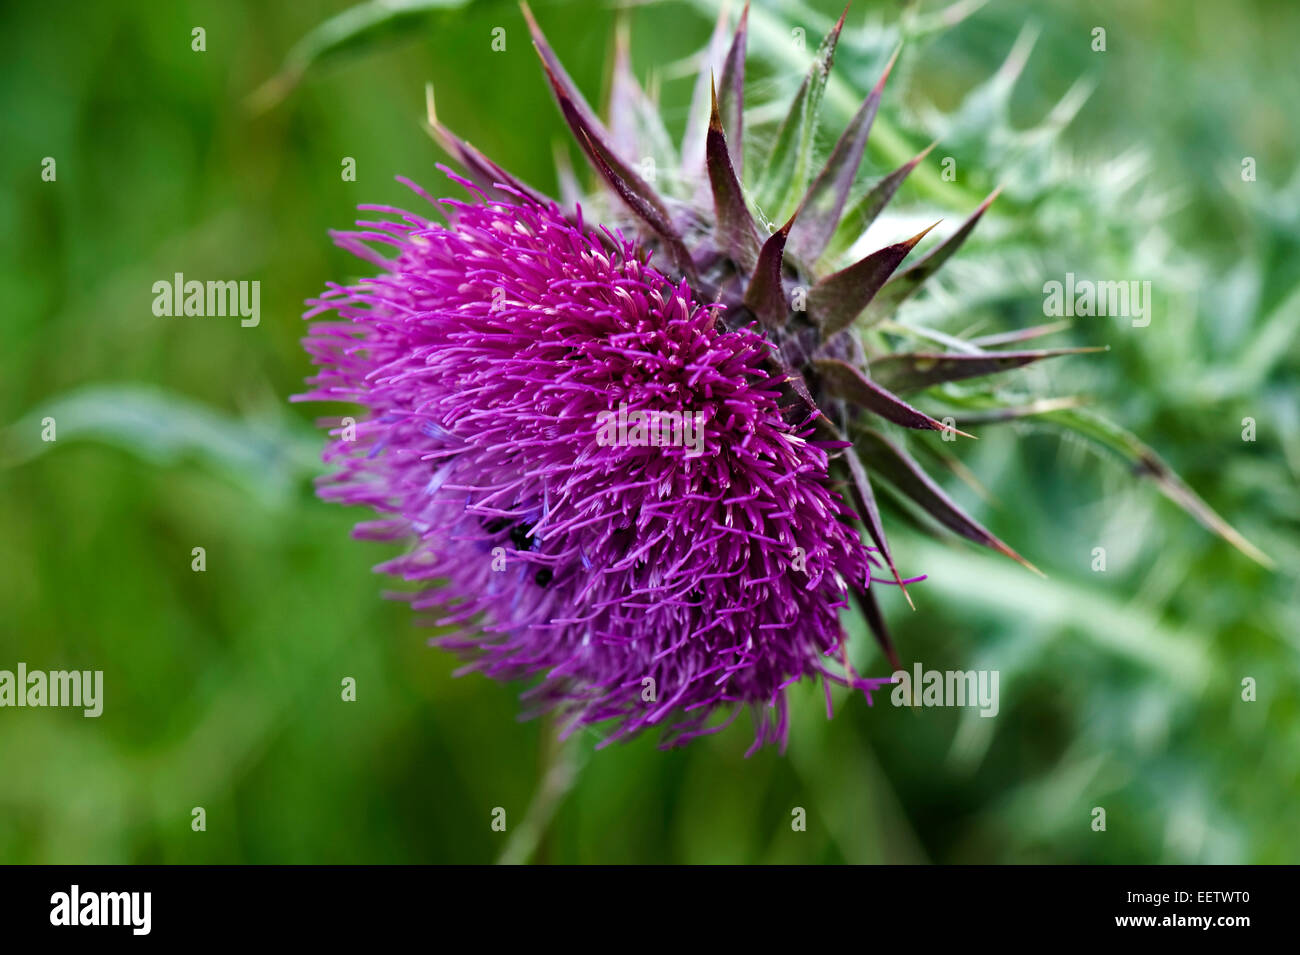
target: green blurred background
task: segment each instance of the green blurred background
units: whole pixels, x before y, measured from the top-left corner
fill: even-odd
[[[876,173],[947,132],[926,168],[899,196],[903,213],[964,216],[995,182],[1009,189],[953,269],[959,283],[916,304],[909,319],[949,330],[1004,330],[1041,322],[1041,283],[1068,270],[1154,281],[1162,303],[1148,329],[1106,319],[1080,320],[1054,343],[1111,347],[1022,374],[1024,386],[1082,395],[1156,448],[1209,503],[1278,563],[1269,572],[1206,531],[1119,462],[1050,427],[990,426],[956,451],[985,494],[949,475],[954,495],[1049,576],[1040,580],[1004,559],[889,521],[901,570],[930,573],[912,613],[893,591],[882,598],[904,658],[938,669],[999,669],[1002,712],[900,709],[837,695],[835,720],[824,719],[819,688],[796,686],[790,751],[745,757],[748,722],[677,752],[660,752],[651,737],[593,753],[594,735],[557,750],[544,724],[516,722],[518,688],[451,674],[458,661],[434,649],[370,568],[393,550],[348,539],[359,513],[314,499],[319,410],[286,404],[310,369],[300,346],[302,300],[365,269],[329,243],[326,230],[350,225],[356,203],[414,204],[398,173],[440,192],[439,152],[421,129],[425,81],[433,81],[443,121],[527,181],[554,189],[553,145],[565,139],[515,5],[490,1],[413,14],[364,47],[321,57],[276,103],[267,95],[301,38],[349,7],[343,0],[169,2],[6,4],[0,23],[0,302],[0,667],[103,669],[107,701],[98,721],[59,709],[0,709],[0,861],[9,862],[837,862],[1300,862],[1300,401],[1300,180],[1296,136],[1300,8],[1291,3],[1000,1],[949,8],[969,16],[909,43],[869,155]],[[710,2],[638,5],[631,13],[634,64],[642,77],[657,68],[669,127],[682,130],[691,86],[683,63],[709,37]],[[594,100],[602,88],[615,12],[602,4],[537,2],[534,8],[573,76]],[[151,285],[173,276],[261,281],[261,321],[155,318]],[[827,121],[833,135],[893,44],[898,3],[855,3],[837,66],[846,84]],[[797,85],[800,65],[770,39],[753,52],[751,94],[760,139],[764,104]],[[972,102],[1029,22],[1038,40],[1018,83]],[[1024,138],[1082,76],[1096,88],[1071,124]],[[818,36],[833,8],[759,3],[769,21]],[[864,670],[885,672],[857,623]],[[56,417],[58,441],[39,442],[44,416]],[[937,176],[943,155],[957,159],[955,182]],[[807,809],[807,832],[791,831],[792,808]],[[356,678],[357,701],[340,700],[342,678]],[[490,829],[493,807],[507,810],[508,831]],[[194,546],[206,548],[207,571],[190,570]],[[342,158],[356,159],[357,182],[342,181]],[[1257,681],[1257,701],[1241,700],[1243,677]],[[192,28],[205,28],[206,52],[191,50]],[[56,159],[57,180],[41,181],[43,158]],[[1242,418],[1256,419],[1257,440],[1242,441]],[[1106,52],[1091,49],[1095,26],[1107,29]],[[190,829],[196,806],[207,810],[207,831]],[[1106,832],[1090,828],[1096,806],[1107,809]],[[1242,158],[1256,160],[1257,180],[1242,181]],[[1092,570],[1096,546],[1107,548],[1107,571]]]

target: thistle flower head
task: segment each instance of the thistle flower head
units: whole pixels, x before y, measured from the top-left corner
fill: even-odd
[[[827,36],[755,182],[744,183],[742,139],[746,8],[720,66],[719,83],[706,82],[666,196],[635,170],[644,135],[663,142],[652,105],[630,75],[623,36],[617,46],[611,124],[603,124],[576,89],[525,7],[544,73],[576,141],[617,204],[602,228],[590,226],[579,203],[559,205],[511,175],[440,124],[430,102],[430,131],[465,171],[469,198],[441,201],[445,223],[392,209],[338,241],[382,270],[378,277],[322,294],[307,315],[336,314],[313,325],[306,347],[321,370],[304,399],[353,402],[368,411],[353,435],[340,428],[326,455],[338,468],[321,493],[381,512],[359,535],[411,542],[408,551],[382,568],[424,587],[411,597],[416,609],[443,608],[436,622],[458,630],[437,640],[493,678],[533,681],[526,695],[536,710],[559,710],[569,728],[608,723],[612,740],[658,726],[670,745],[718,729],[747,706],[756,714],[756,745],[786,739],[785,687],[813,676],[847,685],[869,693],[881,683],[852,671],[838,618],[853,593],[891,663],[899,664],[869,584],[876,563],[879,582],[903,583],[887,547],[871,482],[881,475],[940,522],[968,538],[1017,555],[961,511],[874,419],[907,429],[955,431],[906,403],[890,388],[982,375],[1045,355],[995,352],[996,357],[888,355],[870,370],[858,331],[914,292],[968,235],[989,203],[909,270],[896,273],[920,234],[854,260],[847,253],[924,153],[861,195],[854,183],[885,83],[883,75],[823,165],[812,162],[812,125],[843,20]],[[758,208],[780,218],[781,228],[762,228]]]

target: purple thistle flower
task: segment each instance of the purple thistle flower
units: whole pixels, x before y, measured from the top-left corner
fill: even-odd
[[[370,412],[351,435],[344,428],[325,455],[340,466],[321,494],[389,515],[358,527],[358,536],[415,541],[411,551],[381,568],[427,586],[412,599],[416,609],[444,607],[439,624],[459,627],[458,635],[436,639],[494,678],[535,680],[527,695],[536,711],[561,710],[566,730],[610,721],[614,739],[661,726],[668,746],[721,728],[747,706],[755,713],[756,745],[787,739],[786,687],[806,676],[822,676],[829,714],[831,682],[870,692],[889,680],[860,678],[851,667],[838,617],[852,592],[892,668],[901,666],[869,583],[877,554],[901,587],[864,461],[941,522],[966,537],[1020,558],[956,506],[903,450],[863,420],[870,414],[905,428],[952,431],[872,380],[852,325],[882,290],[895,305],[913,293],[965,239],[989,203],[912,269],[890,280],[920,234],[855,261],[846,253],[924,153],[851,205],[850,195],[883,87],[882,79],[815,178],[807,133],[843,22],[823,42],[751,196],[739,173],[747,7],[720,68],[720,93],[695,105],[670,195],[661,195],[632,168],[642,135],[660,142],[651,105],[629,72],[625,32],[618,35],[611,128],[604,125],[576,90],[525,4],[524,13],[560,111],[599,178],[618,201],[603,229],[588,230],[576,201],[571,215],[457,137],[429,111],[431,134],[469,175],[470,202],[445,202],[447,225],[385,207],[361,207],[391,216],[339,237],[340,244],[383,269],[384,275],[351,288],[334,287],[313,304],[308,318],[332,309],[344,321],[314,325],[306,347],[322,370],[305,399],[354,402]],[[759,200],[789,219],[780,230],[764,236],[750,208]],[[931,356],[906,356],[895,376],[906,382]],[[988,373],[954,363],[933,380]],[[852,523],[857,518],[875,546],[865,546]],[[834,488],[852,491],[855,515]],[[1054,353],[1014,355],[1019,365]],[[387,260],[365,243],[396,249]],[[722,53],[721,22],[711,52]],[[722,117],[738,135],[728,143]]]
[[[324,293],[307,315],[333,310],[343,322],[316,322],[305,345],[321,369],[303,399],[354,402],[370,411],[353,440],[335,439],[325,457],[339,466],[321,495],[388,514],[357,529],[362,538],[415,540],[414,548],[381,569],[428,586],[412,598],[415,608],[443,607],[440,625],[457,625],[463,632],[434,641],[471,657],[466,668],[505,680],[539,678],[527,695],[538,711],[557,708],[569,728],[613,721],[611,740],[661,726],[668,744],[717,730],[719,709],[756,709],[756,745],[787,738],[786,686],[810,675],[869,691],[885,681],[862,679],[848,667],[838,615],[850,588],[866,590],[873,558],[849,522],[854,518],[828,479],[828,449],[771,373],[771,343],[752,327],[728,328],[688,285],[658,272],[634,242],[611,230],[594,231],[521,193],[514,202],[493,201],[462,179],[477,201],[443,201],[447,226],[392,209],[393,221],[366,224],[338,242],[385,269],[379,278]],[[600,432],[620,408],[619,421],[671,420],[672,427],[611,444]],[[696,447],[671,442],[678,420],[703,423]],[[365,241],[391,245],[395,258],[378,258]]]

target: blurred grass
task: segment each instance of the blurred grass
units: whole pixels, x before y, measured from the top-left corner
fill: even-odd
[[[128,3],[6,7],[1,28],[0,199],[0,427],[0,667],[104,669],[107,700],[98,721],[54,709],[0,709],[0,860],[8,862],[493,861],[509,838],[488,826],[494,806],[518,826],[544,773],[542,726],[516,723],[516,688],[451,675],[457,661],[428,648],[405,607],[384,601],[371,567],[390,551],[347,539],[357,513],[315,501],[310,490],[311,409],[283,405],[309,369],[298,343],[302,299],[364,267],[329,244],[326,230],[351,223],[357,202],[408,204],[398,173],[438,190],[437,152],[420,129],[425,81],[434,82],[443,120],[527,181],[553,189],[552,144],[563,138],[516,7],[491,1],[423,15],[398,44],[377,46],[308,73],[280,104],[257,112],[248,103],[304,36],[349,6],[343,2]],[[820,689],[795,687],[791,751],[744,758],[746,723],[680,752],[658,753],[651,738],[591,754],[537,845],[536,859],[581,862],[1045,861],[1049,862],[1296,861],[1300,856],[1300,493],[1300,415],[1297,410],[1300,192],[1294,124],[1300,11],[1288,3],[1033,3],[996,0],[916,53],[885,116],[904,146],[925,146],[924,103],[948,112],[998,67],[1028,17],[1041,32],[1008,108],[1013,123],[1036,123],[1082,74],[1097,86],[1061,146],[1081,162],[1104,162],[1138,146],[1147,156],[1145,187],[1169,198],[1165,215],[1106,219],[1087,238],[1114,278],[1158,278],[1167,310],[1149,329],[1078,321],[1069,338],[1113,349],[1042,370],[1055,394],[1083,393],[1154,447],[1213,506],[1279,562],[1271,575],[1214,538],[1121,468],[1038,426],[986,427],[960,454],[991,500],[949,481],[964,505],[1050,575],[1047,582],[970,549],[895,530],[900,571],[929,573],[913,615],[892,592],[882,598],[904,656],[933,668],[998,668],[1003,700],[997,719],[836,698],[836,720],[825,722]],[[153,317],[151,283],[174,274],[262,281],[262,325]],[[577,82],[596,99],[608,50],[612,11],[586,4],[533,5]],[[633,59],[640,71],[676,63],[702,45],[710,27],[693,4],[662,4],[635,11]],[[1015,298],[919,303],[913,321],[949,315],[950,331],[984,320],[992,330],[1042,321],[1034,289]],[[976,152],[959,154],[957,194],[977,197],[1007,171]],[[1002,225],[1043,234],[1068,205],[1018,209]],[[665,115],[680,133],[690,82],[664,79]],[[777,64],[754,63],[756,96],[798,82]],[[874,52],[846,45],[838,61],[849,77],[870,72]],[[858,4],[849,23],[892,22],[894,4]],[[944,203],[951,193],[923,182],[902,197],[917,205]],[[36,448],[30,429],[54,412],[60,441]],[[855,620],[864,670],[883,671]],[[1108,28],[1107,53],[1088,49],[1093,25]],[[1258,159],[1259,182],[1240,181],[1241,157]],[[207,548],[207,572],[190,572],[191,547]],[[1240,702],[1244,676],[1258,680],[1258,703]],[[793,807],[808,809],[808,832],[790,831]],[[1107,572],[1091,572],[1092,547],[1107,547]],[[1107,833],[1088,828],[1096,805],[1108,809]],[[340,180],[342,157],[357,159],[358,182]],[[190,831],[192,807],[207,809],[207,832]],[[357,702],[339,700],[343,677],[357,679]],[[192,27],[206,28],[207,52],[190,50]],[[40,181],[44,156],[57,159],[57,182]],[[1257,419],[1258,441],[1240,440],[1245,415]],[[491,51],[496,26],[506,28],[507,51]]]

